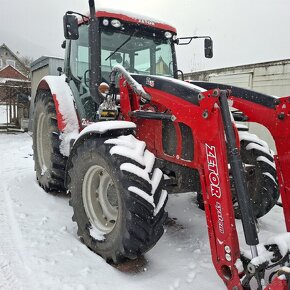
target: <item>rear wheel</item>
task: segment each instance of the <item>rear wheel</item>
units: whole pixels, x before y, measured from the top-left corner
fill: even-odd
[[[93,138],[85,140],[77,147],[68,170],[68,186],[71,193],[71,199],[70,203],[74,210],[73,220],[78,224],[78,235],[88,247],[108,261],[120,262],[126,258],[133,259],[152,248],[163,234],[163,225],[167,215],[164,209],[167,199],[167,192],[161,188],[163,177],[161,170],[155,167],[155,156],[145,148],[145,143],[136,139],[131,135],[111,139],[105,138]]]
[[[37,97],[34,112],[33,135],[33,148],[36,176],[41,188],[42,186],[46,192],[58,192],[64,190],[64,175],[66,163],[66,157],[60,153],[60,141],[59,137],[60,133],[58,129],[55,107],[51,94],[48,92],[41,92]]]

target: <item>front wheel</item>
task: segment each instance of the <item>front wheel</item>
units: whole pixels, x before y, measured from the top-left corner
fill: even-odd
[[[260,218],[269,212],[277,202],[280,196],[277,179],[276,169],[272,152],[269,148],[266,142],[260,139],[255,135],[245,131],[240,131],[239,135],[241,147],[241,158],[244,164],[247,184],[248,189],[252,203],[255,218]],[[234,186],[232,190],[233,197],[234,209],[236,218],[241,218],[241,213],[237,201]]]
[[[161,170],[155,167],[155,156],[145,148],[145,143],[130,135],[122,136],[113,139],[103,138],[95,138],[87,139],[79,144],[72,158],[69,170],[68,186],[71,193],[71,203],[74,212],[73,219],[78,224],[78,235],[88,247],[108,261],[120,262],[126,258],[134,259],[153,247],[163,234],[163,225],[167,215],[164,208],[167,200],[167,192],[161,188],[163,177]]]
[[[247,186],[250,196],[255,217],[259,218],[268,213],[277,202],[280,195],[278,187],[276,170],[272,152],[269,148],[266,142],[260,139],[255,135],[248,132],[243,126],[241,131],[239,127],[240,152],[245,172]],[[232,196],[235,218],[240,219],[241,217],[241,213],[237,198],[235,189],[230,171],[230,175]],[[197,193],[197,201],[198,207],[204,210],[204,205],[203,198],[201,193]]]

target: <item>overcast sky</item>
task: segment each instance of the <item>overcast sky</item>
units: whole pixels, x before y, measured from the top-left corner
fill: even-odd
[[[105,6],[116,9],[126,10],[164,20],[177,28],[178,36],[209,35],[214,39],[214,59],[204,59],[203,54],[203,41],[199,40],[192,42],[188,47],[177,47],[179,67],[185,72],[259,62],[290,58],[290,0],[148,0],[95,0],[97,5]],[[63,52],[60,46],[63,39],[62,16],[68,10],[83,12],[88,11],[88,0],[51,0],[47,1],[39,0],[0,0],[1,6],[0,29],[0,44],[5,43],[15,52],[19,51],[21,55],[31,56],[35,59],[42,55],[63,56]]]

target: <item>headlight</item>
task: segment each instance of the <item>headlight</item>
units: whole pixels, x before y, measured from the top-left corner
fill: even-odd
[[[111,25],[116,28],[120,28],[121,26],[121,22],[117,19],[112,19],[111,21]]]
[[[103,24],[104,26],[108,26],[109,24],[109,20],[107,19],[103,19]]]
[[[168,31],[167,30],[164,34],[167,39],[170,39],[172,37],[172,33]]]

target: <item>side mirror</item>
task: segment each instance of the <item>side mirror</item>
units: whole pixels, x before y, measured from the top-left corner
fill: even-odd
[[[205,38],[204,43],[204,49],[205,57],[208,58],[212,58],[213,56],[213,42],[211,38]]]
[[[63,18],[64,34],[65,39],[77,40],[79,37],[78,24],[78,20],[76,16],[74,15],[68,14],[66,13]]]

